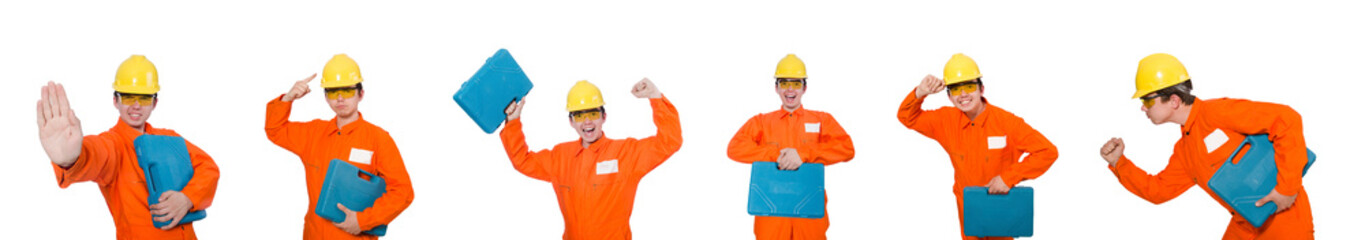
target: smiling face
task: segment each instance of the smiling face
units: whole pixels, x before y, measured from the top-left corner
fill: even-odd
[[[119,111],[120,119],[133,128],[138,129],[142,129],[152,112],[156,108],[157,98],[153,95],[129,94],[118,93],[114,98],[114,106]]]
[[[597,108],[587,110],[577,111],[570,113],[569,122],[584,143],[592,143],[602,138],[602,132],[601,128],[605,121],[605,117],[606,117],[604,108]]]
[[[946,95],[955,107],[964,112],[975,112],[984,106],[981,99],[982,99],[983,90],[979,82],[975,80],[950,85],[947,90],[950,93]]]
[[[777,80],[777,83],[775,87],[775,91],[782,101],[784,110],[794,110],[801,106],[801,100],[806,89],[805,84],[805,79],[790,79],[782,78]]]

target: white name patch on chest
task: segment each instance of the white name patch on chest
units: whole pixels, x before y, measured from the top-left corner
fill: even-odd
[[[604,161],[596,163],[596,174],[601,175],[615,173],[619,172],[618,165],[618,160],[613,159],[611,160]]]
[[[371,164],[373,152],[372,151],[355,148],[352,148],[349,159],[350,161],[365,164]]]
[[[1229,139],[1224,132],[1220,129],[1216,129],[1211,133],[1205,137],[1204,142],[1207,152],[1211,153],[1221,146],[1226,143]]]
[[[1007,144],[1007,140],[1006,136],[991,136],[987,138],[988,148],[989,149],[1000,149],[1006,146]]]

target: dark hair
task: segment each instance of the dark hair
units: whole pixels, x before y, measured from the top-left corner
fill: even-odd
[[[116,98],[118,98],[121,94],[138,95],[151,95],[154,101],[155,100],[156,100],[158,95],[157,93],[149,94],[141,94],[125,93],[121,93],[117,91],[114,91],[113,93],[113,97]]]
[[[1193,88],[1192,84],[1192,80],[1187,80],[1183,82],[1160,90],[1155,91],[1157,97],[1160,97],[1161,101],[1164,102],[1169,101],[1172,95],[1179,96],[1183,105],[1192,105],[1196,97],[1191,92]]]
[[[355,88],[356,90],[363,91],[363,83],[357,83],[352,87]],[[334,87],[332,88],[324,88],[324,90],[329,89],[334,89],[349,88],[347,87]]]

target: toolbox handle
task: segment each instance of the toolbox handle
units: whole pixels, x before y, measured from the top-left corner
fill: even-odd
[[[367,182],[372,183],[377,179],[379,178],[378,176],[370,173],[364,170],[357,169],[358,174],[357,177],[358,178],[362,180]],[[360,175],[363,175],[367,177],[363,177]]]

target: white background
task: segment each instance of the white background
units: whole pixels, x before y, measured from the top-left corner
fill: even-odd
[[[1,95],[6,174],[0,174],[0,232],[13,239],[98,239],[114,237],[114,226],[96,184],[82,183],[59,190],[37,138],[33,109],[41,85],[50,80],[64,83],[86,134],[98,134],[117,122],[109,85],[119,63],[131,54],[146,54],[158,67],[162,84],[161,101],[150,121],[156,127],[175,129],[212,155],[223,173],[208,218],[194,225],[203,239],[299,238],[307,201],[303,171],[296,156],[270,143],[263,134],[264,104],[300,79],[318,71],[334,53],[348,53],[363,67],[367,94],[360,107],[366,119],[388,130],[400,147],[416,190],[415,202],[391,224],[388,239],[555,239],[562,233],[562,219],[550,184],[523,176],[510,166],[497,136],[482,133],[449,97],[497,48],[508,48],[535,83],[524,114],[529,143],[536,150],[577,138],[564,119],[564,95],[575,80],[588,79],[603,89],[611,113],[605,128],[612,139],[653,135],[648,103],[629,95],[629,86],[644,76],[653,79],[680,110],[685,142],[680,151],[641,182],[631,223],[638,239],[752,239],[752,218],[745,213],[749,166],[728,160],[725,148],[730,137],[751,115],[780,109],[772,84],[773,67],[784,54],[796,53],[807,63],[810,75],[805,107],[832,113],[853,137],[858,155],[850,162],[827,168],[831,239],[954,239],[959,231],[953,200],[951,166],[939,144],[897,123],[894,113],[900,102],[925,74],[939,74],[951,53],[964,52],[980,62],[991,102],[1026,119],[1060,148],[1060,158],[1046,175],[1024,184],[1036,187],[1036,239],[1217,239],[1231,216],[1198,187],[1173,201],[1155,206],[1123,190],[1097,153],[1109,137],[1125,137],[1128,157],[1152,173],[1164,168],[1178,134],[1178,125],[1151,126],[1131,96],[1137,60],[1153,52],[1171,52],[1187,65],[1200,98],[1233,97],[1288,104],[1303,114],[1307,141],[1320,159],[1303,183],[1311,194],[1317,234],[1326,240],[1358,234],[1362,209],[1355,192],[1362,163],[1358,161],[1360,69],[1365,65],[1360,4],[1299,1],[1286,4],[1079,1],[1073,2],[872,3],[698,2],[676,3],[597,2],[399,3],[279,2],[189,3],[42,2],[0,4],[0,70],[7,91]],[[333,117],[315,85],[314,92],[295,104],[294,121]],[[949,104],[941,94],[929,97],[927,109]]]

